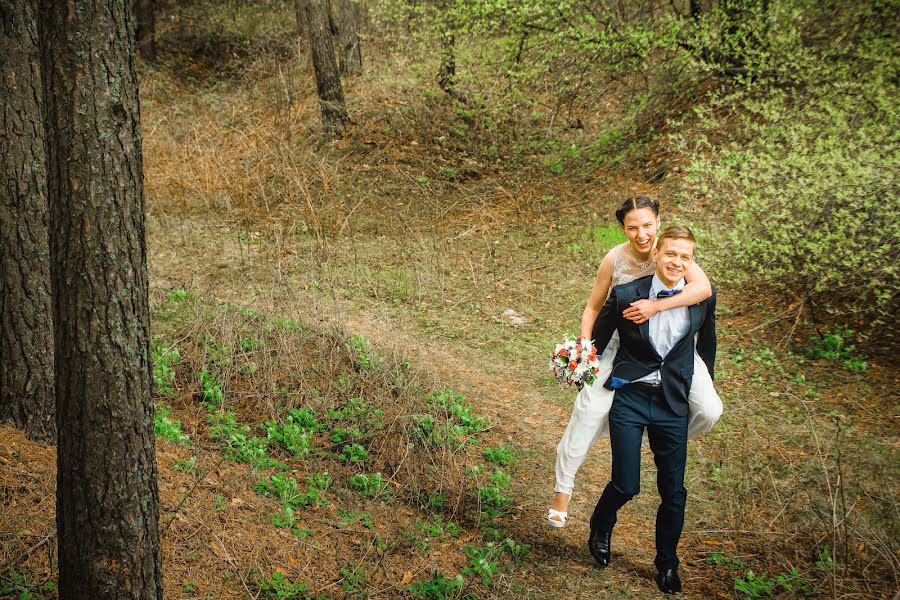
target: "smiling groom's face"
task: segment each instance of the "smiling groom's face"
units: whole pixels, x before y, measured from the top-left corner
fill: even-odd
[[[666,238],[660,241],[660,247],[653,250],[653,257],[656,262],[656,274],[665,285],[670,288],[677,284],[684,276],[685,271],[692,261],[696,245],[690,240],[682,238]]]

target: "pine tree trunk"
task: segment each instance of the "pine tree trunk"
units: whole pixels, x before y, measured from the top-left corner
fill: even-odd
[[[53,335],[49,244],[48,237],[49,215],[47,192],[47,163],[43,116],[43,87],[41,75],[37,0],[10,0],[0,11],[0,88],[4,100],[0,109],[0,420],[9,421],[21,428],[33,439],[46,442],[55,441]]]
[[[134,67],[135,33],[132,0],[44,0],[45,36],[42,44],[48,116],[50,227],[55,332],[58,445],[57,505],[60,599],[162,599],[162,574],[158,527],[159,507],[151,398],[151,366],[149,348],[149,311],[144,218],[138,86]]]
[[[333,16],[339,50],[339,71],[342,76],[357,76],[362,74],[361,45],[359,35],[359,30],[361,18],[359,5],[352,0],[331,0]]]
[[[346,109],[342,85],[332,45],[332,38],[330,29],[327,0],[304,0],[304,10],[315,74],[317,91],[321,105],[323,124],[323,138],[332,139],[342,134],[350,126],[350,120]]]
[[[155,16],[156,0],[135,0],[135,5],[137,21],[137,45],[140,55],[145,61],[152,62],[156,60],[155,25]]]

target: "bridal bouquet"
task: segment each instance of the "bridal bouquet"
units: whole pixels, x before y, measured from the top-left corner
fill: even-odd
[[[549,367],[557,379],[568,384],[576,384],[579,388],[585,384],[589,385],[593,383],[599,370],[599,357],[591,341],[581,337],[570,339],[567,335],[562,342],[556,345],[550,356]]]

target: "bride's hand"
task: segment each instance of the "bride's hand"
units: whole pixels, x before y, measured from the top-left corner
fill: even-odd
[[[639,324],[649,320],[649,319],[660,311],[655,300],[643,299],[630,304],[630,307],[623,311],[623,317]]]

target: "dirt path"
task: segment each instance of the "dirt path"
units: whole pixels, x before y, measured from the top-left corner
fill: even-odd
[[[539,365],[517,365],[516,374],[490,375],[480,366],[484,353],[459,342],[428,338],[401,307],[353,302],[300,286],[289,259],[267,248],[244,246],[234,232],[206,230],[195,224],[188,235],[173,229],[150,227],[151,286],[167,289],[182,285],[209,297],[227,300],[323,324],[337,324],[372,341],[379,348],[410,355],[414,347],[418,364],[427,358],[434,364],[434,385],[448,385],[466,395],[478,412],[489,416],[494,424],[490,436],[515,448],[521,462],[513,471],[512,494],[517,512],[500,524],[514,539],[531,545],[531,554],[515,576],[530,598],[594,598],[603,593],[604,597],[639,598],[660,597],[655,588],[653,525],[656,503],[652,462],[648,453],[644,459],[644,493],[622,513],[614,541],[616,560],[608,570],[597,569],[587,551],[588,518],[609,476],[610,461],[608,441],[598,443],[579,475],[578,486],[570,507],[571,520],[565,529],[553,529],[544,524],[545,510],[552,496],[555,447],[569,419],[571,404],[566,393],[546,394]],[[693,576],[691,566],[704,558],[697,550],[689,515],[681,547],[683,558],[682,576],[686,589],[691,589]],[[704,591],[703,596],[719,595]],[[501,583],[497,589],[510,589]]]

